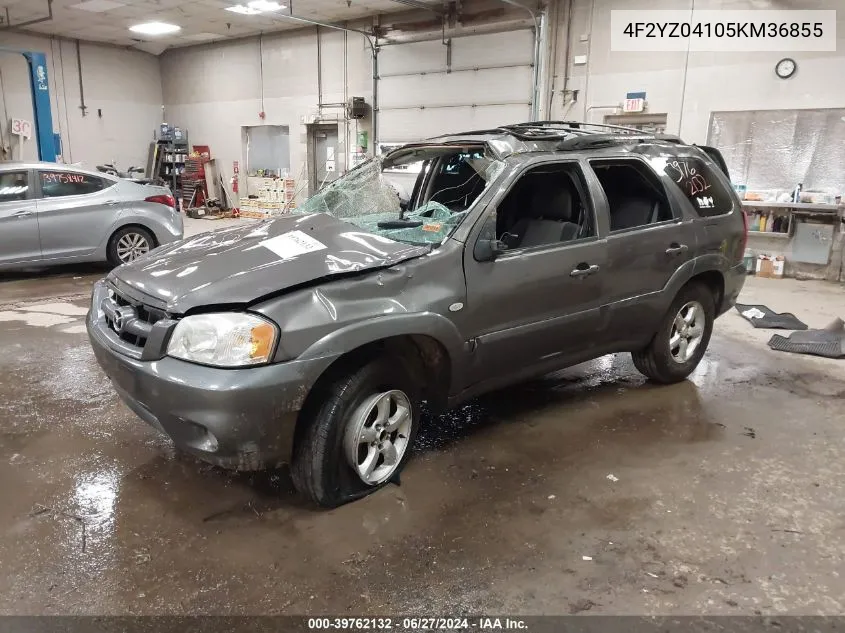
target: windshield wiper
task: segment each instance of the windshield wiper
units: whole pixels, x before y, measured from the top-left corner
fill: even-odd
[[[423,225],[423,220],[400,218],[395,220],[389,220],[379,221],[377,224],[378,228],[385,229],[417,228]]]

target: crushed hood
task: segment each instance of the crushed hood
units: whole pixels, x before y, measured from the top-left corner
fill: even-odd
[[[137,261],[114,269],[109,278],[157,301],[170,313],[180,314],[202,305],[246,304],[267,295],[323,278],[391,265],[430,252],[428,247],[404,244],[359,229],[354,225],[325,214],[287,216],[244,226],[202,234],[164,247]]]

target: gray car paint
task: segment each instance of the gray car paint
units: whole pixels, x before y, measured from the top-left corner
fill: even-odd
[[[145,198],[158,195],[172,195],[166,187],[142,184],[74,166],[51,163],[12,163],[0,164],[0,172],[27,171],[30,185],[27,201],[0,202],[0,268],[38,264],[50,265],[77,262],[106,260],[109,240],[116,231],[127,225],[136,225],[148,229],[154,236],[160,246],[183,238],[183,219],[177,210],[158,203],[146,202]],[[95,176],[110,184],[106,188],[90,194],[49,198],[41,197],[39,172],[71,172]]]
[[[171,313],[183,314],[197,308],[221,304],[230,305],[250,303],[261,297],[319,279],[359,273],[363,270],[389,266],[406,259],[427,253],[431,248],[400,243],[361,230],[354,226],[325,214],[289,215],[244,227],[238,227],[205,234],[159,249],[154,253],[124,266],[114,274],[121,282],[147,296],[156,304]],[[283,257],[266,246],[270,239],[299,231],[325,248],[291,257]]]
[[[736,196],[731,214],[699,219],[686,199],[666,187],[675,218],[659,226],[649,226],[618,235],[610,234],[606,199],[588,161],[594,157],[629,157],[639,160],[635,145],[579,152],[500,153],[507,166],[473,204],[464,222],[435,250],[390,242],[323,214],[285,218],[261,224],[259,229],[237,229],[182,242],[112,272],[106,283],[169,311],[174,317],[197,310],[234,309],[262,313],[280,326],[280,342],[267,372],[276,372],[287,413],[291,402],[301,403],[322,372],[336,359],[369,343],[409,335],[442,363],[434,379],[437,403],[449,407],[476,394],[606,354],[642,348],[649,340],[679,289],[696,274],[711,272],[722,276],[725,288],[716,312],[721,315],[733,304],[744,280],[744,268],[736,255],[744,237],[741,210]],[[495,208],[522,172],[540,164],[575,160],[582,168],[596,214],[596,237],[577,242],[515,250],[490,261],[477,261],[473,250]],[[181,383],[224,384],[228,390],[240,389],[233,375],[247,377],[258,368],[232,370],[208,368],[169,358],[128,363],[97,313],[95,304],[87,324],[100,364],[120,386],[121,396],[135,409],[142,404],[145,419],[173,419],[174,413],[199,408],[207,394],[177,387]],[[266,412],[268,392],[241,410],[216,397],[216,408],[193,417],[189,412],[176,416],[207,428],[212,421],[229,442],[227,450],[249,454],[249,458],[223,460],[228,464],[270,464],[289,459],[291,440],[262,447],[255,439],[276,423]],[[295,228],[306,231],[327,245],[327,249],[284,260],[274,259],[259,242]],[[643,269],[625,273],[625,248],[611,248],[629,239],[649,245]],[[713,165],[697,148],[659,143],[654,146],[668,157],[687,152]],[[220,430],[217,420],[258,420],[259,426],[242,435],[238,449],[238,423]],[[566,274],[581,263],[599,266],[595,274],[575,279]],[[682,241],[689,249],[679,259],[668,255],[665,249]],[[166,365],[168,389],[155,389]],[[221,453],[203,452],[203,458],[220,464]],[[646,283],[631,283],[632,275],[645,275]],[[178,444],[179,434],[165,429]],[[284,428],[293,433],[288,416]],[[332,255],[346,262],[340,268]],[[94,292],[105,292],[105,282]],[[297,368],[293,379],[287,368]],[[357,233],[351,246],[349,233]]]

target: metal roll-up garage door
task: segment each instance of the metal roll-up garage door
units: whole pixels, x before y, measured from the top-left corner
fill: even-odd
[[[386,143],[414,141],[446,133],[489,128],[504,124],[529,120],[532,88],[533,30],[528,29],[502,33],[466,36],[452,39],[449,67],[447,46],[441,41],[428,41],[384,46],[379,53],[379,142]]]

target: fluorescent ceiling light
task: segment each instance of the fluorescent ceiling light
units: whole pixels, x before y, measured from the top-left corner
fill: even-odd
[[[161,35],[174,33],[181,30],[181,26],[159,22],[149,22],[129,27],[129,30],[133,32],[148,35]]]
[[[244,15],[256,15],[267,12],[274,12],[286,8],[286,6],[277,2],[270,0],[252,0],[245,5],[241,4],[225,8],[226,10]]]
[[[247,3],[247,6],[253,9],[263,12],[277,11],[285,8],[285,5],[269,0],[253,0]]]
[[[85,10],[91,12],[104,12],[113,9],[123,7],[126,5],[125,4],[108,0],[88,0],[70,6],[69,8],[81,10]]]
[[[256,15],[261,13],[261,11],[254,9],[249,8],[248,6],[242,5],[234,5],[236,6],[227,7],[225,10],[245,15]]]

